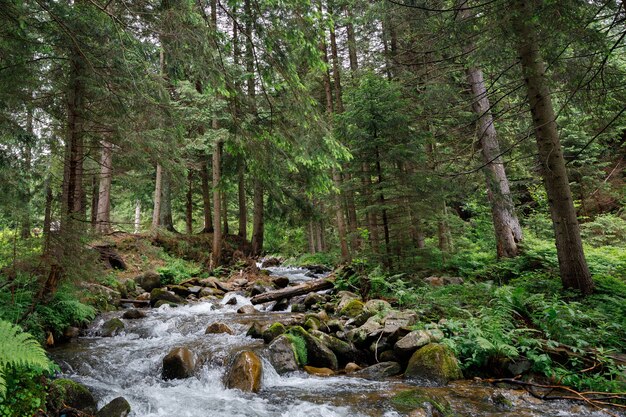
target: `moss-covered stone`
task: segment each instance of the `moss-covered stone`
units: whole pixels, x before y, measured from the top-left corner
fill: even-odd
[[[438,411],[440,416],[447,417],[452,417],[456,415],[452,410],[449,402],[443,396],[434,394],[422,388],[413,389],[402,391],[394,395],[391,400],[392,404],[400,411],[405,412],[424,407],[429,404]]]
[[[304,325],[305,328],[309,330],[318,330],[320,327],[321,322],[320,322],[319,318],[318,318],[314,316],[310,316],[306,318]]]
[[[264,342],[269,344],[271,342],[277,337],[285,333],[286,329],[284,325],[280,322],[276,322],[271,325],[264,330],[262,335]]]
[[[106,337],[112,337],[117,335],[123,331],[125,327],[124,323],[120,319],[116,318],[112,318],[103,324],[101,332],[101,336]]]
[[[67,406],[71,407],[89,414],[94,414],[97,408],[97,404],[91,392],[83,385],[69,379],[55,379],[50,385],[50,394],[48,398],[48,405],[51,410],[59,411]]]
[[[164,289],[160,288],[155,288],[150,293],[150,303],[153,308],[158,302],[162,300],[167,301],[174,304],[181,304],[185,303],[185,300],[179,296],[172,293]]]
[[[98,412],[94,417],[124,417],[128,416],[131,410],[130,405],[126,399],[122,397],[117,397],[110,402],[106,405],[100,410]]]
[[[350,317],[356,317],[363,312],[364,306],[363,302],[357,299],[352,299],[341,309],[340,314]]]
[[[246,336],[248,336],[255,339],[262,339],[263,337],[263,330],[264,332],[263,326],[259,323],[255,321],[252,324],[246,333]]]
[[[300,326],[296,326],[289,329],[289,333],[296,335],[305,340],[308,360],[306,364],[317,367],[326,367],[334,370],[338,369],[338,363],[336,355],[317,338],[313,336],[303,328]]]
[[[456,358],[453,353],[447,346],[435,343],[431,343],[417,350],[410,358],[404,377],[408,379],[416,379],[439,385],[444,385],[453,380],[462,379],[463,377],[462,373]]]

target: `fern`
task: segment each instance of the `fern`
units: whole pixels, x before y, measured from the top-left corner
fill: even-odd
[[[6,321],[0,320],[0,398],[4,398],[6,394],[6,383],[5,376],[7,368],[13,366],[30,367],[44,369],[50,369],[52,365],[51,361],[47,357],[44,350],[31,334],[25,332],[18,326]]]

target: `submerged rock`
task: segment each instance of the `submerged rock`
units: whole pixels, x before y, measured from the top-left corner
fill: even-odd
[[[317,376],[331,376],[335,375],[335,373],[332,369],[326,368],[319,368],[311,366],[304,366],[303,370],[309,374]]]
[[[83,412],[90,414],[96,413],[97,404],[91,392],[83,385],[77,382],[67,379],[62,378],[55,380],[50,384],[48,406],[49,410],[59,411],[66,407],[71,407]]]
[[[290,372],[294,372],[298,370],[298,365],[293,345],[289,339],[284,335],[280,335],[271,342],[268,348],[270,362],[278,374],[282,374]]]
[[[223,323],[219,322],[214,322],[216,323],[212,323],[205,329],[205,334],[220,334],[225,333],[230,335],[234,335],[234,331],[227,325]]]
[[[192,376],[195,369],[195,365],[196,361],[195,356],[187,347],[178,347],[173,349],[164,357],[163,361],[162,378],[166,380],[171,379],[183,379]]]
[[[95,417],[124,417],[128,416],[131,410],[130,405],[126,399],[122,397],[117,397],[110,402],[106,405],[100,410],[96,413]]]
[[[464,378],[455,356],[449,348],[440,344],[431,343],[417,350],[411,357],[404,375],[405,379],[416,379],[440,385],[445,385],[450,381]]]
[[[261,386],[262,366],[260,358],[253,352],[248,351],[238,353],[226,374],[226,387],[230,389],[239,389],[248,392],[258,392]]]
[[[117,318],[112,318],[104,323],[102,327],[101,334],[102,337],[111,337],[115,336],[119,334],[124,330],[125,326],[121,320]]]
[[[146,314],[142,311],[133,308],[125,311],[122,316],[122,318],[127,319],[138,319],[146,317]]]

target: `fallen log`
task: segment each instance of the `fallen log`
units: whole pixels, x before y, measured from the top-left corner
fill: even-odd
[[[147,305],[151,302],[149,300],[145,300],[129,299],[120,299],[120,303],[126,303],[139,304],[143,304]]]
[[[316,279],[297,285],[277,290],[259,294],[251,298],[251,304],[259,304],[279,300],[285,298],[289,298],[314,292],[329,289],[334,286],[334,277],[330,276],[329,277]]]

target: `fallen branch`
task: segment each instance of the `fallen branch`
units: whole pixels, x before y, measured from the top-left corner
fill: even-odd
[[[259,304],[279,300],[285,298],[289,298],[314,292],[332,288],[334,285],[334,277],[328,277],[312,280],[298,285],[264,293],[255,296],[251,298],[251,304]]]
[[[120,299],[120,302],[123,303],[144,304],[147,305],[151,302],[149,300],[145,300],[129,299]]]

